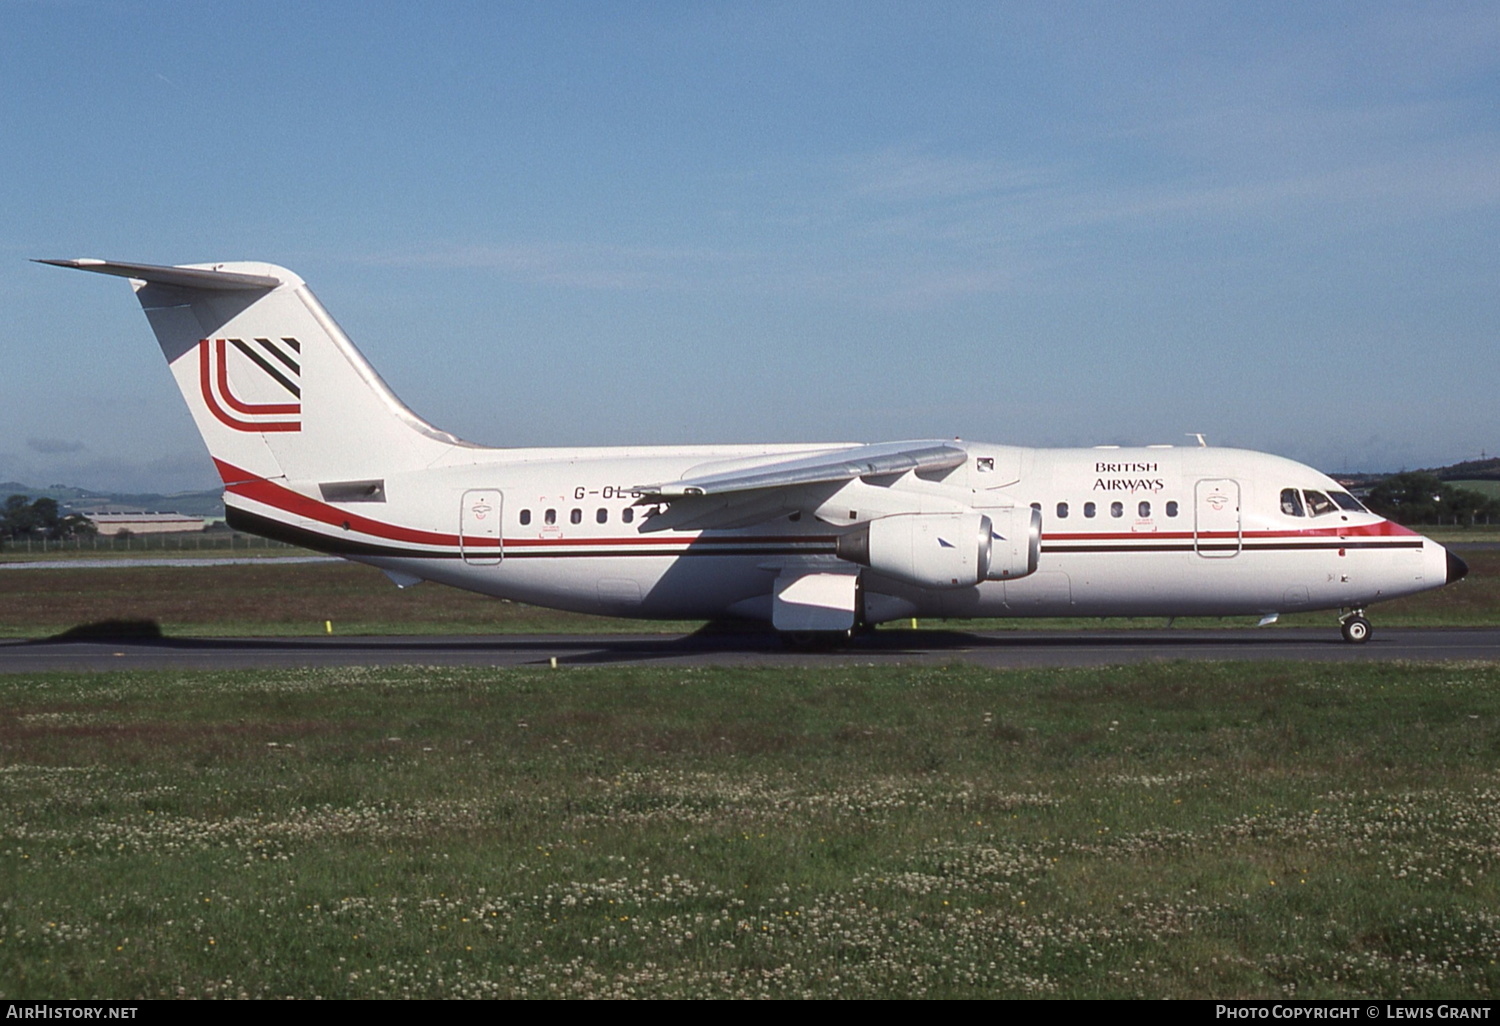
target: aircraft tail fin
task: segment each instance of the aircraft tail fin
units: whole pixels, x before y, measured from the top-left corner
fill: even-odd
[[[165,266],[83,259],[39,262],[129,278],[205,442],[227,485],[258,478],[298,481],[351,481],[429,465],[452,448],[468,444],[426,423],[401,403],[295,273],[274,265],[259,263]]]

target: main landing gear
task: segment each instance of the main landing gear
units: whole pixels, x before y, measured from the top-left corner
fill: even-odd
[[[837,651],[850,645],[856,638],[874,631],[876,626],[860,621],[850,628],[842,630],[806,630],[780,631],[776,632],[784,648],[794,652],[809,653]]]
[[[836,631],[782,631],[778,633],[783,646],[790,651],[803,653],[824,652],[834,651],[845,647],[859,631],[859,627],[850,630]]]
[[[1363,609],[1355,609],[1340,618],[1342,636],[1346,642],[1360,644],[1367,642],[1371,633],[1371,623],[1365,618]]]

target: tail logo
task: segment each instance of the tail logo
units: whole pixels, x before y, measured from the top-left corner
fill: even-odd
[[[231,429],[246,432],[298,432],[301,428],[300,379],[301,345],[295,338],[241,340],[243,339],[202,339],[198,344],[201,392],[206,405],[215,418]]]

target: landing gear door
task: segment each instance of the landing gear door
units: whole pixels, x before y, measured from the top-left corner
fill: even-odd
[[[1228,558],[1236,556],[1241,551],[1242,539],[1240,488],[1237,481],[1230,479],[1206,479],[1197,481],[1195,492],[1195,549],[1200,556],[1207,558]]]
[[[502,493],[495,489],[477,489],[464,492],[461,505],[459,541],[464,562],[473,565],[497,565],[502,557],[501,515],[502,511]]]

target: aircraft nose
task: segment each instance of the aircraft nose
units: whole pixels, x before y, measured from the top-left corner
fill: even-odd
[[[1446,564],[1447,568],[1446,583],[1451,584],[1465,577],[1469,569],[1468,565],[1451,551],[1447,549],[1446,556]]]

